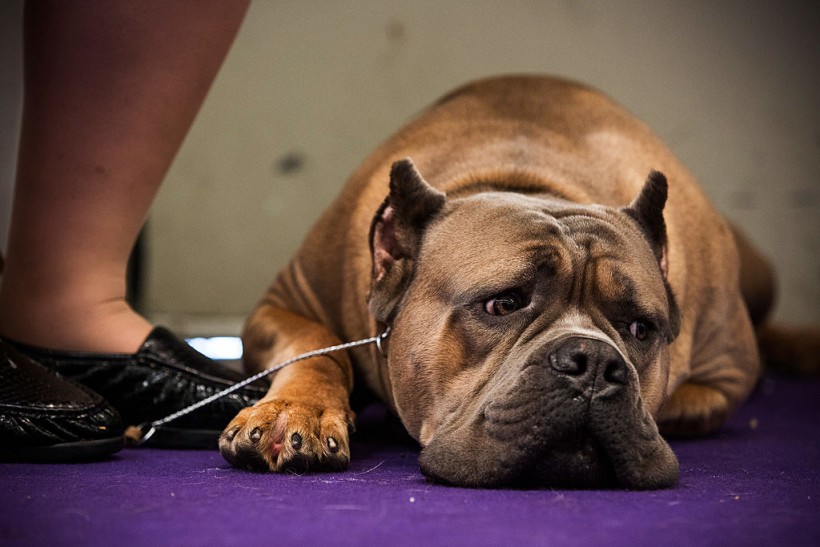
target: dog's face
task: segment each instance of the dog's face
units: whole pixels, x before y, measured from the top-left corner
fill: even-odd
[[[388,362],[394,400],[405,427],[422,444],[421,468],[429,477],[458,485],[487,486],[503,485],[596,486],[615,484],[635,489],[673,485],[678,475],[677,461],[653,423],[665,399],[668,373],[668,346],[678,331],[678,311],[665,279],[665,232],[662,213],[667,187],[662,176],[654,173],[634,203],[623,209],[578,205],[537,196],[489,192],[449,200],[425,183],[409,161],[397,162],[391,176],[391,194],[375,218],[371,232],[374,271],[369,306],[376,319],[392,325]]]

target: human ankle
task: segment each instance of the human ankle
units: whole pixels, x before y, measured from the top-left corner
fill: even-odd
[[[12,340],[41,347],[58,350],[116,353],[135,353],[153,328],[151,324],[128,305],[124,299],[117,298],[99,301],[67,301],[60,302],[52,300],[11,298],[9,294],[0,292],[0,333]]]

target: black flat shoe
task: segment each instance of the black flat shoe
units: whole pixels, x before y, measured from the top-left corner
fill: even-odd
[[[60,376],[23,355],[0,339],[0,460],[22,462],[76,462],[103,458],[121,449],[123,445],[123,426],[119,415],[102,397],[81,385]]]
[[[59,351],[40,348],[10,341],[17,349],[64,376],[71,378],[100,394],[119,411],[126,425],[138,425],[165,417],[228,387],[245,378],[242,374],[208,359],[164,328],[156,326],[136,354],[113,354]],[[240,410],[255,403],[267,390],[251,384],[162,427],[146,442],[146,446],[158,446],[170,448],[217,448],[220,433]]]

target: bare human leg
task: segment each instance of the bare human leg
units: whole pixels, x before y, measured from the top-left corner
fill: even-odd
[[[25,42],[24,107],[17,176],[5,270],[0,287],[0,331],[9,338],[34,345],[56,349],[130,353],[136,351],[151,330],[151,325],[125,303],[125,274],[128,257],[152,201],[235,36],[247,8],[248,0],[196,0],[121,2],[78,2],[58,0],[28,3],[25,13]]]

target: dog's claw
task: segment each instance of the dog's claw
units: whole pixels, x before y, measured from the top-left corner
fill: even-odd
[[[297,433],[293,433],[292,437],[291,438],[291,444],[294,450],[300,450],[302,446],[303,440],[301,436]]]
[[[225,432],[225,438],[229,441],[233,441],[236,435],[240,428],[238,427],[234,427]]]
[[[252,430],[250,434],[250,440],[254,443],[258,443],[262,436],[261,429],[257,427]]]
[[[337,441],[333,437],[329,437],[327,440],[327,444],[328,448],[331,452],[331,453],[335,453],[338,452],[339,448]]]

